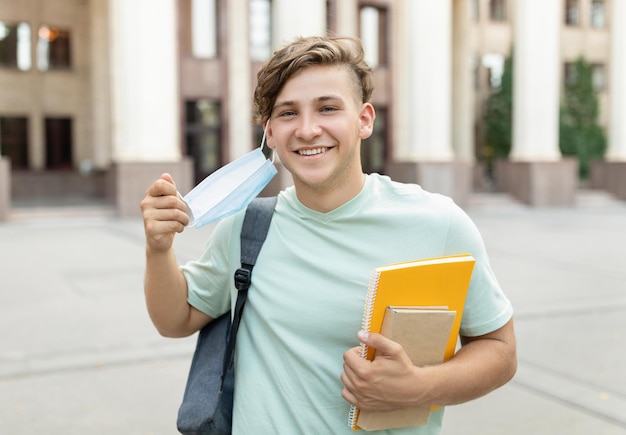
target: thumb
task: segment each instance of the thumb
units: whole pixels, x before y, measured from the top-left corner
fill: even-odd
[[[395,342],[389,339],[378,333],[373,333],[364,331],[360,331],[357,335],[361,342],[369,347],[376,349],[378,355],[390,355],[396,353],[399,345]]]
[[[173,177],[168,173],[163,173],[160,178],[176,186],[176,184],[174,181]]]

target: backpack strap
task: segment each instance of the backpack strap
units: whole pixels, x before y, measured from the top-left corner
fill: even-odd
[[[247,296],[248,289],[251,283],[252,270],[267,235],[277,200],[277,196],[255,198],[247,207],[241,232],[241,266],[234,274],[235,285],[238,291],[228,343],[224,357],[223,373],[225,374],[232,361],[236,342],[236,337]]]

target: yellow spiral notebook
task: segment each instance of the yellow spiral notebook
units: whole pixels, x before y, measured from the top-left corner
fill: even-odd
[[[474,258],[469,253],[393,264],[376,268],[372,271],[367,294],[362,323],[362,330],[372,332],[380,332],[387,307],[445,306],[448,310],[456,312],[444,354],[444,361],[450,359],[455,352],[464,306],[475,262]],[[354,430],[362,429],[357,425],[360,410],[353,405],[350,410],[348,424]],[[370,360],[374,360],[375,350],[362,345],[361,356]]]

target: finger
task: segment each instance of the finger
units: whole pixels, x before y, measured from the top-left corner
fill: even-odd
[[[352,405],[357,405],[357,400],[353,393],[347,388],[345,386],[342,390],[341,394],[342,398]]]
[[[170,195],[176,195],[176,187],[171,183],[167,181],[162,179],[158,179],[149,186],[147,193],[146,191],[146,196],[155,197]]]
[[[185,214],[184,203],[177,198],[171,195],[165,196],[150,196],[148,195],[141,201],[140,206],[144,220],[181,220],[182,218],[181,214]]]
[[[184,223],[178,220],[156,220],[151,223],[152,227],[150,228],[151,232],[148,233],[153,236],[158,237],[163,235],[167,236],[173,233],[180,233],[184,231],[185,225]]]
[[[159,240],[165,237],[171,237],[173,233],[177,233],[181,232],[184,227],[181,223],[174,221],[149,221],[146,226],[146,235],[150,238],[157,240]]]
[[[344,366],[353,370],[358,367],[358,365],[364,363],[362,362],[366,360],[361,356],[361,347],[357,346],[347,350],[344,354],[343,357],[344,362]]]
[[[360,355],[360,348],[356,347],[349,350],[344,353],[344,358],[343,371],[341,375],[341,379],[345,387],[355,395],[356,397],[359,390],[364,383],[367,383],[367,380],[371,374],[371,362]]]
[[[364,331],[360,331],[357,335],[360,341],[369,347],[376,349],[376,353],[377,357],[382,356],[391,356],[395,355],[402,350],[401,346],[398,343],[391,340],[378,333],[371,333]]]
[[[145,220],[147,221],[152,220],[158,222],[177,222],[184,226],[186,226],[189,222],[189,217],[186,212],[184,203],[175,197],[168,196],[166,197],[154,198],[150,207],[147,207],[143,214]]]
[[[165,173],[158,179],[151,184],[146,193],[147,196],[151,196],[155,197],[169,195],[177,195],[177,191],[176,186],[172,178],[169,174]]]
[[[341,378],[344,386],[342,390],[342,396],[345,400],[354,405],[360,406],[367,404],[370,399],[368,393],[371,389],[367,380],[358,378],[355,372],[350,373],[349,368],[346,371],[342,373]]]
[[[341,373],[340,378],[344,386],[342,390],[342,397],[347,401],[352,404],[356,404],[358,399],[356,395],[357,391],[356,387],[352,379],[355,375],[354,373],[350,374],[351,370],[344,365],[344,372]]]
[[[186,203],[178,195],[167,194],[152,198],[153,205],[155,209],[178,210],[186,213],[187,208]]]
[[[163,173],[160,178],[176,186],[176,184],[171,174],[167,173]]]
[[[350,365],[349,363],[345,362],[344,361],[343,367],[344,371],[342,372],[340,377],[344,385],[352,389],[353,383],[354,385],[353,379],[357,379],[358,375],[355,371]]]

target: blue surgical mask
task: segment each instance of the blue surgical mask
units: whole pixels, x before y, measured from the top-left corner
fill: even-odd
[[[265,141],[266,125],[260,147],[250,152],[217,170],[206,178],[188,193],[183,199],[187,205],[187,210],[191,220],[189,226],[197,228],[228,216],[244,209],[263,189],[277,173],[273,162],[266,158],[263,152],[263,146]]]

